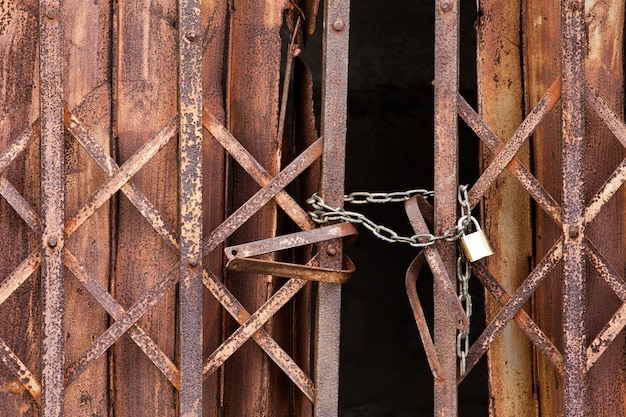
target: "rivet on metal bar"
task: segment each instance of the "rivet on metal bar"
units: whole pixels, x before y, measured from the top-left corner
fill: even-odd
[[[228,260],[226,265],[227,269],[241,272],[258,273],[283,277],[342,284],[348,281],[355,269],[354,264],[347,256],[343,256],[344,263],[341,270],[330,269],[317,266],[317,255],[308,264],[304,265],[251,258],[256,256],[339,238],[348,238],[356,236],[358,232],[352,224],[346,223],[340,223],[315,229],[257,241],[225,248],[224,252]]]

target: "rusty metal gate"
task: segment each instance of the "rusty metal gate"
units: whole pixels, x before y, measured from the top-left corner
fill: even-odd
[[[340,285],[353,271],[348,261],[342,263],[342,240],[356,233],[352,225],[317,227],[297,200],[298,195],[318,190],[331,204],[342,200],[347,76],[348,2],[330,0],[324,5],[323,104],[320,139],[315,129],[310,74],[297,56],[314,30],[319,1],[285,2],[134,1],[94,2],[45,0],[1,2],[2,71],[3,79],[0,227],[2,231],[0,302],[2,309],[0,352],[2,367],[1,416],[210,415],[336,415],[337,406]],[[280,31],[285,14],[291,37],[286,57],[281,59]],[[286,127],[287,103],[296,93],[289,127],[298,131],[297,142]],[[326,241],[311,258],[311,245]],[[300,190],[287,188],[300,176]],[[309,281],[320,281],[313,293]],[[293,220],[287,222],[276,206]],[[252,339],[261,349],[250,349]],[[284,88],[280,92],[281,66]]]
[[[502,2],[485,0],[477,2],[479,115],[459,92],[459,37],[460,1],[437,0],[435,6],[435,184],[434,219],[435,235],[440,234],[458,219],[457,204],[458,119],[462,119],[482,142],[484,153],[482,174],[469,190],[469,202],[473,208],[483,200],[483,221],[497,248],[493,259],[476,261],[471,268],[486,290],[489,314],[486,327],[466,352],[457,346],[457,328],[461,328],[445,299],[445,288],[439,285],[435,295],[434,346],[426,329],[421,332],[426,347],[431,346],[430,362],[435,378],[435,416],[457,416],[457,386],[485,353],[490,355],[490,415],[610,416],[623,415],[623,341],[625,289],[623,232],[624,218],[624,148],[622,42],[623,2],[543,1]],[[424,251],[435,277],[457,270],[455,244],[441,243]],[[511,332],[500,338],[513,320],[527,338],[525,342]],[[424,261],[419,256],[406,277],[414,279]],[[457,370],[457,353],[467,369]],[[520,151],[534,133],[532,147]],[[532,315],[524,307],[531,300]],[[527,267],[530,273],[519,276]]]
[[[317,191],[329,207],[342,207],[346,126],[349,2],[328,0],[323,4],[322,105],[319,136],[313,114],[311,74],[298,56],[315,29],[319,0],[268,2],[250,1],[151,0],[139,1],[0,1],[2,92],[0,131],[0,277],[0,411],[1,415],[170,416],[336,416],[338,408],[339,321],[341,286],[355,269],[343,252],[344,241],[357,233],[348,222],[317,226],[303,207],[307,197]],[[479,112],[459,92],[459,0],[435,0],[435,197],[433,207],[415,197],[406,204],[416,234],[429,235],[428,219],[435,235],[445,235],[458,220],[459,117],[483,143],[483,173],[468,191],[470,210],[483,202],[481,219],[498,253],[492,258],[475,262],[471,268],[487,293],[488,325],[466,351],[459,347],[459,332],[469,325],[450,279],[459,273],[457,244],[441,239],[423,249],[407,272],[407,289],[434,376],[434,415],[457,416],[457,388],[483,355],[490,356],[491,415],[564,415],[569,417],[624,415],[624,394],[606,403],[599,400],[616,388],[625,392],[623,358],[626,294],[623,235],[626,129],[623,120],[622,3],[574,0],[510,1],[480,0],[478,16]],[[436,277],[433,339],[426,327],[414,284],[420,269],[428,264]],[[601,41],[610,34],[615,41],[608,58]],[[526,336],[510,333],[513,321]],[[519,104],[513,111],[507,106],[513,95]],[[510,354],[525,359],[509,366]],[[282,42],[279,33],[284,24],[288,31]]]

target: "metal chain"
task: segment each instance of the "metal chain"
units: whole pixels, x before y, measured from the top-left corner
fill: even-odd
[[[315,223],[322,224],[332,221],[344,221],[357,224],[361,224],[382,240],[392,243],[404,243],[414,247],[421,248],[434,245],[438,240],[455,241],[462,237],[469,224],[469,219],[451,227],[438,236],[429,233],[425,234],[416,234],[412,236],[402,236],[386,226],[378,224],[369,219],[361,213],[350,211],[340,208],[334,208],[326,204],[318,194],[314,194],[306,202],[314,208],[314,211],[308,213]],[[354,192],[344,196],[344,202],[355,204],[377,204],[399,202],[404,202],[416,195],[421,195],[425,197],[432,197],[435,192],[423,189],[415,189],[403,192],[382,193]],[[465,211],[461,212],[466,217]],[[465,205],[469,208],[469,202]]]
[[[361,213],[330,207],[319,195],[315,194],[306,202],[313,207],[314,211],[308,213],[315,223],[322,224],[332,221],[344,221],[363,225],[377,237],[391,243],[405,243],[415,247],[421,248],[434,245],[438,240],[456,241],[462,238],[467,232],[472,222],[471,207],[469,201],[467,184],[458,187],[458,200],[461,211],[461,215],[457,224],[444,231],[442,235],[436,236],[432,234],[417,234],[409,237],[401,236],[394,231],[385,226],[377,224]],[[362,192],[354,192],[344,196],[344,202],[354,204],[376,204],[400,202],[404,202],[416,195],[421,195],[426,198],[434,196],[434,192],[423,189],[416,189],[403,192],[380,193]],[[459,250],[457,261],[458,298],[469,320],[472,315],[472,300],[469,291],[469,281],[472,275],[471,264],[462,250]],[[466,360],[470,346],[469,329],[457,332],[456,349],[459,360],[459,374],[464,377],[466,370]]]
[[[472,300],[469,291],[469,281],[472,275],[471,264],[465,255],[463,250],[458,251],[456,274],[458,282],[458,298],[465,311],[469,321],[472,315]],[[471,214],[471,206],[469,202],[468,189],[468,185],[460,185],[458,191],[458,201],[461,208],[461,216],[459,222],[463,227],[463,234],[467,233],[472,219]],[[470,347],[470,341],[469,337],[470,331],[469,327],[466,330],[457,332],[457,354],[459,361],[459,372],[460,376],[464,376],[466,372],[466,360]]]
[[[467,317],[470,319],[472,315],[472,300],[469,291],[469,282],[472,272],[470,263],[464,255],[463,251],[459,251],[459,255],[457,259],[457,268],[456,268],[458,284],[458,298],[465,311]],[[466,360],[470,345],[469,335],[470,331],[469,327],[465,330],[459,331],[457,335],[457,355],[459,359],[459,372],[460,376],[464,376],[466,371]]]

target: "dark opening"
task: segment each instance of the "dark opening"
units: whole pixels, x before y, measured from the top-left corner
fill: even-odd
[[[402,191],[415,188],[433,189],[433,92],[434,44],[434,2],[360,0],[351,4],[348,138],[346,166],[346,191]],[[382,242],[363,228],[360,237],[347,251],[357,265],[357,271],[350,282],[344,286],[343,301],[340,377],[340,416],[345,417],[432,416],[433,398],[433,381],[404,289],[404,273],[418,250],[405,245]],[[461,88],[463,96],[472,104],[476,99],[474,25],[476,11],[474,2],[461,2]],[[487,393],[486,372],[484,362],[472,371],[459,390],[460,416],[487,416]],[[404,235],[413,235],[402,204],[350,207]],[[461,141],[460,182],[473,183],[478,172],[478,145],[474,137]],[[482,289],[477,281],[472,281],[471,288],[475,305],[472,323],[472,341],[484,326],[482,306]],[[424,275],[418,282],[418,292],[428,314],[432,315],[432,279]],[[461,121],[461,139],[471,136]]]

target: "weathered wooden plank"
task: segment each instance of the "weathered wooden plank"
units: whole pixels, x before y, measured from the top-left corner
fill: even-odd
[[[0,82],[0,151],[4,151],[23,132],[34,132],[34,139],[39,139],[39,131],[30,127],[39,115],[39,90],[37,49],[38,37],[32,35],[38,33],[38,3],[33,1],[19,6],[14,2],[2,2],[3,17],[0,27],[0,70],[3,75]],[[14,353],[40,381],[41,309],[39,271],[35,271],[14,293],[0,305],[0,336]],[[19,264],[34,250],[40,248],[40,240],[4,199],[0,197],[0,280],[4,281]],[[39,180],[39,148],[36,141],[1,174],[16,187],[29,203],[38,218],[40,213]],[[0,367],[0,415],[36,416],[40,408],[15,374],[2,363]]]
[[[64,75],[65,97],[67,108],[80,119],[83,126],[104,150],[110,150],[111,114],[111,88],[109,52],[110,44],[111,6],[109,2],[85,4],[75,0],[65,0],[64,5],[64,35],[66,48],[64,55],[67,71]],[[66,336],[66,363],[72,363],[108,327],[109,317],[88,292],[74,277],[69,274],[66,283]],[[99,210],[68,239],[67,246],[85,267],[90,275],[106,289],[109,284],[110,258],[110,209],[108,204]],[[108,395],[108,363],[105,358],[97,361],[77,380],[68,386],[66,392],[66,414],[80,416],[107,416],[109,412]],[[107,177],[76,140],[67,136],[65,157],[66,175],[66,211],[74,214]]]
[[[279,34],[286,2],[236,0],[231,11],[229,72],[227,77],[228,99],[227,121],[231,132],[265,169],[270,175],[276,175],[280,167],[281,138],[277,138],[279,105],[279,89],[281,58],[281,40]],[[224,404],[226,416],[257,415],[288,416],[288,391],[283,384],[278,386],[278,380],[286,381],[283,376],[256,344],[247,343],[224,365],[225,379]],[[277,284],[271,276],[230,274],[226,282],[228,287],[249,311],[253,312],[261,306],[274,291]],[[232,238],[233,243],[242,243],[274,236],[277,229],[277,210],[273,201],[257,213]],[[234,208],[238,207],[259,188],[242,169],[234,165],[232,202]],[[267,327],[280,344],[281,340],[274,331],[273,323],[269,322]],[[231,334],[235,327],[231,321],[226,334]]]
[[[177,113],[177,3],[171,0],[149,1],[118,1],[114,38],[114,102],[116,149],[115,159],[120,166],[165,125]],[[115,253],[114,277],[112,282],[113,294],[123,307],[128,308],[137,301],[177,263],[178,257],[124,197],[119,197],[115,223],[117,238]],[[111,396],[113,413],[120,416],[136,415],[138,409],[145,415],[176,416],[177,393],[170,383],[132,341],[123,336],[112,348],[111,382],[115,388]],[[177,151],[175,141],[170,141],[133,179],[134,184],[141,190],[174,230],[178,230],[178,182]],[[174,357],[176,340],[175,333],[176,296],[171,290],[139,321],[140,326],[170,358]]]
[[[588,43],[589,48],[585,60],[585,82],[594,90],[585,92],[590,95],[597,92],[621,119],[624,111],[623,30],[625,5],[623,0],[608,2],[595,0],[585,2]],[[623,331],[588,373],[590,416],[626,416],[626,369],[623,363],[623,348],[625,339]],[[585,130],[585,200],[587,204],[626,155],[623,147],[613,136],[594,112],[587,107]],[[624,242],[625,226],[626,190],[622,187],[613,198],[606,203],[598,216],[586,229],[586,234],[616,271],[626,271],[626,246]],[[594,268],[587,266],[587,289],[589,296],[586,320],[588,341],[592,341],[620,304]],[[607,401],[607,396],[613,400]]]
[[[542,1],[524,2],[523,13],[523,38],[525,94],[526,112],[530,111],[541,98],[553,81],[560,75],[561,61],[561,50],[560,1]],[[533,149],[531,157],[533,162],[535,176],[549,193],[560,202],[562,181],[561,172],[561,151],[560,140],[555,139],[561,137],[560,111],[553,111],[538,128],[533,136]],[[562,272],[559,265],[550,275],[537,291],[532,301],[534,318],[539,326],[561,351],[562,349],[562,320],[561,297],[562,287],[560,277]],[[561,378],[548,361],[540,355],[536,356],[536,376],[538,409],[539,415],[558,415],[563,410],[562,397],[559,391],[562,383]],[[540,209],[536,208],[534,213],[535,219],[534,253],[535,264],[542,258],[561,234],[561,227]]]
[[[296,152],[300,152],[309,146],[317,139],[318,135],[315,124],[315,117],[313,107],[313,84],[312,75],[304,62],[297,57],[294,67],[294,131]],[[313,286],[310,282],[300,292],[295,299],[292,335],[294,349],[293,354],[296,361],[308,375],[311,375],[311,336],[312,326],[311,313],[313,306]],[[304,172],[300,183],[301,205],[306,208],[306,201],[313,193],[318,192],[321,175],[321,161],[316,161],[311,167]],[[293,400],[296,416],[309,417],[313,415],[313,408],[309,399],[299,391],[295,391]],[[303,264],[311,258],[311,247],[305,247],[295,253],[296,262]]]
[[[219,2],[202,0],[203,31],[203,86],[204,106],[223,123],[225,119],[225,109],[223,85],[225,48],[227,32],[227,2]],[[203,210],[203,221],[205,234],[215,229],[225,219],[226,173],[226,155],[222,146],[213,139],[205,130],[203,148],[203,173],[204,177],[203,196],[204,205]],[[204,288],[203,306],[203,358],[208,357],[222,342],[223,325],[221,304]],[[203,399],[204,417],[219,417],[222,406],[222,369],[208,376],[203,385]],[[222,244],[203,259],[203,265],[216,272],[221,270],[223,264],[222,257]]]
[[[523,103],[521,55],[520,44],[521,6],[520,1],[505,2],[489,0],[483,0],[480,4],[481,11],[478,29],[478,58],[477,63],[479,112],[487,124],[504,143],[509,139],[523,120]],[[532,255],[530,198],[514,177],[505,171],[486,195],[483,203],[484,227],[496,252],[495,256],[488,258],[487,262],[489,269],[509,293],[513,294],[529,273],[529,261]],[[530,416],[534,413],[531,342],[515,324],[510,324],[491,346],[487,354],[490,396],[489,411],[492,417]],[[490,323],[502,306],[493,297],[485,296],[486,321]],[[518,161],[529,167],[529,149],[526,144],[517,154]],[[482,156],[483,169],[492,161],[492,154],[487,147],[483,147]]]

